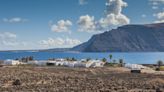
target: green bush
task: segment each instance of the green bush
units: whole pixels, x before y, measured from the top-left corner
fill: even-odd
[[[164,71],[164,66],[159,66],[161,67],[156,68],[156,71]]]
[[[164,66],[160,66],[159,70],[162,71],[164,71]]]

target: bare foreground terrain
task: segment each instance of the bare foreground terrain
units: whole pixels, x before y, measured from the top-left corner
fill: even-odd
[[[0,70],[0,92],[164,92],[164,75],[160,74],[148,74],[144,73],[140,74],[131,74],[128,69],[122,68],[110,68],[106,67],[102,68],[74,68],[54,67],[50,68],[50,67],[1,67]]]

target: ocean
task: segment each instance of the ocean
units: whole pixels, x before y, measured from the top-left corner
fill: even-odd
[[[117,60],[121,59],[125,60],[123,61],[127,63],[144,64],[156,64],[158,60],[163,60],[164,62],[164,52],[155,52],[149,53],[151,52],[145,53],[79,53],[63,52],[32,52],[27,51],[23,52],[0,52],[0,60],[13,59],[20,58],[28,56],[32,56],[35,58],[33,59],[40,60],[46,60],[50,58],[67,58],[67,57],[71,58],[73,57],[77,59],[87,59],[85,58],[98,59],[107,58],[109,62],[109,55],[111,54],[113,55],[112,60],[114,60],[119,61]]]

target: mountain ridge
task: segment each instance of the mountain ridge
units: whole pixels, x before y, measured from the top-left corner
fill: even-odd
[[[118,29],[113,29],[109,31],[99,34],[93,35],[90,40],[89,40],[86,42],[72,48],[71,50],[83,52],[163,52],[164,50],[164,23],[156,23],[158,24],[154,24],[136,25],[126,25],[116,28]]]

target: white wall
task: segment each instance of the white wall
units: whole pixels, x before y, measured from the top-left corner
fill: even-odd
[[[21,63],[17,60],[5,60],[4,63],[6,65],[19,65]]]

